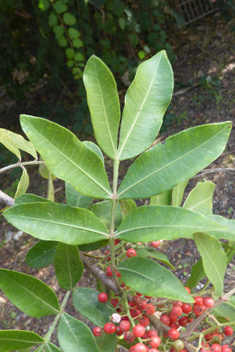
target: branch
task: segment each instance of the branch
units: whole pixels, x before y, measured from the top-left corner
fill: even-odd
[[[116,285],[111,279],[107,278],[107,277],[103,271],[99,268],[91,264],[91,263],[80,251],[80,257],[86,269],[88,269],[95,277],[99,278],[102,283],[108,288],[115,292],[116,296],[117,295],[120,293]]]
[[[18,167],[26,166],[31,165],[45,164],[45,162],[44,161],[32,160],[34,161],[24,162],[18,162],[15,164],[10,165],[5,167],[1,169],[0,170],[0,174],[8,170]]]
[[[15,201],[15,200],[8,195],[3,192],[0,189],[0,203],[2,203],[8,206],[13,206]]]

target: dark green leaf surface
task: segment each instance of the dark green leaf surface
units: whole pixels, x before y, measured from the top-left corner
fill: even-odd
[[[87,244],[79,245],[79,250],[82,251],[88,252],[89,251],[93,251],[97,249],[99,249],[103,247],[107,246],[109,241],[107,240],[103,240],[101,241],[95,242]]]
[[[99,145],[106,155],[115,160],[117,153],[117,139],[120,117],[120,106],[118,93],[115,80],[111,72],[104,62],[97,57],[93,55],[88,61],[84,71],[83,77],[84,83],[87,93],[87,97],[88,105],[90,110],[92,123],[96,139]]]
[[[195,301],[186,291],[184,287],[174,274],[163,267],[154,261],[146,258],[140,257],[134,257],[128,259],[123,262],[119,263],[117,266],[118,271],[120,272],[124,281],[126,285],[139,292],[145,295],[156,297],[163,297],[175,300],[181,300],[185,302],[192,303]]]
[[[1,289],[10,301],[26,314],[35,317],[42,317],[42,316],[58,314],[60,308],[58,300],[55,294],[50,287],[41,281],[29,275],[28,275],[5,269],[0,269],[0,287]]]
[[[60,319],[58,330],[58,338],[60,345],[64,351],[69,352],[100,352],[97,345],[93,335],[89,328],[82,322],[76,319],[65,313],[63,313]]]
[[[50,202],[44,202],[42,203],[36,203],[24,204],[8,208],[4,213],[5,219],[16,227],[23,231],[32,235],[37,238],[45,240],[54,240],[69,244],[76,245],[98,241],[107,238],[108,234],[105,227],[93,213],[85,209],[72,207],[62,204]]]
[[[161,262],[162,262],[170,267],[171,267],[172,270],[175,270],[174,266],[170,263],[168,258],[167,257],[167,256],[160,252],[159,252],[152,248],[146,247],[144,248],[135,248],[137,255],[138,256],[145,257],[149,257],[154,258]]]
[[[111,213],[112,205],[111,201],[104,201],[93,204],[87,209],[91,211],[99,218],[99,219],[105,226],[108,230],[110,230],[111,222]],[[117,228],[120,224],[122,220],[121,208],[119,203],[117,203],[115,221],[115,228]]]
[[[181,182],[190,178],[208,165],[218,157],[223,151],[226,145],[231,129],[231,122],[222,122],[224,123],[211,124],[190,128],[166,139],[164,143],[159,143],[141,155],[129,169],[118,190],[117,195],[119,199],[130,198],[146,198],[163,192],[172,188]]]
[[[21,349],[26,348],[31,346],[35,346],[39,344],[44,343],[44,339],[35,333],[34,332],[15,330],[0,330],[0,352],[16,351],[17,349]]]
[[[213,204],[213,195],[215,187],[215,184],[211,182],[199,182],[196,186],[189,194],[183,206],[186,209],[197,212],[203,214],[212,214]]]
[[[227,257],[224,251],[220,242],[212,236],[207,234],[201,233],[194,234],[194,239],[202,258],[203,266],[205,272],[207,277],[211,281],[214,286],[214,292],[216,296],[221,296],[223,292],[224,283],[224,277],[227,266]]]
[[[82,315],[88,319],[94,324],[98,326],[103,327],[109,320],[109,316],[111,316],[114,312],[113,308],[109,305],[105,303],[100,303],[98,300],[98,296],[99,292],[90,288],[84,288],[80,287],[74,289],[73,294],[73,302],[74,306]]]
[[[88,197],[83,195],[80,193],[72,186],[67,182],[65,182],[65,187],[66,201],[68,205],[76,207],[86,208],[92,203],[93,199],[92,197]]]
[[[27,253],[25,260],[27,264],[31,267],[37,268],[41,268],[45,267],[50,264],[53,263],[55,252],[58,245],[58,242],[54,241],[40,241],[34,245]]]
[[[61,243],[57,247],[54,259],[55,271],[59,286],[63,289],[72,290],[73,288],[80,279],[82,275],[83,271],[83,264],[80,258],[78,248],[77,246],[73,246]]]
[[[120,140],[118,152],[118,156],[120,160],[123,160],[131,158],[141,153],[151,145],[155,138],[162,124],[164,114],[171,99],[173,91],[173,72],[165,51],[161,51],[150,59],[140,64],[137,70],[136,77],[129,87],[125,97],[125,103],[121,125],[120,134]],[[124,197],[128,199],[133,197]]]
[[[85,146],[85,144],[78,140],[74,134],[65,128],[47,120],[27,115],[21,115],[20,119],[22,128],[28,137],[30,139],[45,161],[48,168],[54,175],[68,182],[77,190],[83,194],[91,197],[109,199],[112,194],[102,160],[89,148]]]
[[[197,286],[197,285],[201,280],[205,278],[206,274],[205,274],[202,262],[202,261],[201,257],[192,267],[191,272],[191,274],[189,278],[186,283],[186,286],[192,289]]]
[[[98,346],[100,352],[114,352],[117,344],[117,341],[116,334],[107,334],[103,332],[103,333],[100,337],[96,337],[95,339]]]
[[[196,232],[202,231],[206,232],[213,229],[217,229],[219,225],[202,215],[182,208],[169,206],[141,206],[135,210],[124,220],[115,233],[115,237],[121,239],[134,243],[137,242],[145,242],[154,241],[162,239],[171,240],[184,237],[193,238],[193,233]]]

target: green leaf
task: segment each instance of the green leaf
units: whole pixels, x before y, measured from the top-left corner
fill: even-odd
[[[196,232],[202,231],[206,232],[213,229],[217,229],[219,225],[215,222],[200,214],[181,208],[169,206],[141,206],[135,210],[124,220],[115,233],[115,237],[121,239],[134,243],[139,242],[146,242],[159,240],[163,239],[167,240],[171,240],[184,237],[189,238],[193,238],[193,233]]]
[[[150,199],[150,205],[170,205],[171,201],[172,190],[169,190],[164,192],[159,194],[160,195],[152,196]]]
[[[67,5],[66,5],[60,1],[56,1],[54,5],[53,6],[55,10],[58,14],[62,14],[64,12],[68,9]]]
[[[14,202],[15,207],[17,205],[28,203],[45,202],[51,202],[47,199],[42,197],[36,196],[37,195],[26,193],[28,194],[23,194],[19,196],[15,199],[15,204]]]
[[[135,78],[128,89],[125,99],[125,107],[124,107],[120,133],[120,142],[118,152],[118,156],[120,160],[123,160],[134,157],[147,149],[153,142],[162,124],[163,117],[172,97],[173,87],[173,75],[171,66],[169,62],[165,51],[161,51],[150,59],[139,65]]]
[[[68,182],[77,190],[83,194],[97,198],[102,198],[106,199],[111,198],[112,194],[110,188],[107,176],[102,161],[91,149],[86,147],[83,143],[79,141],[75,135],[65,128],[58,125],[47,120],[26,115],[21,115],[21,124],[24,131],[35,146],[45,161],[48,168],[54,175]]]
[[[34,157],[36,160],[37,158],[37,153],[32,143],[26,140],[20,135],[4,129],[0,129],[0,142],[5,145],[5,147],[9,149],[11,151],[21,160],[20,151],[16,149],[20,149],[28,153]]]
[[[220,242],[212,236],[202,233],[194,233],[194,239],[202,258],[203,266],[205,272],[207,277],[211,281],[214,286],[214,292],[216,296],[221,296],[223,292],[223,285],[224,277],[227,266],[227,258],[225,253]]]
[[[53,13],[52,12],[49,16],[48,21],[49,19],[49,25],[50,27],[54,27],[58,22],[57,16]]]
[[[39,2],[38,6],[42,11],[46,11],[50,6],[50,2],[47,0],[39,0]]]
[[[68,48],[67,48],[65,52],[66,53],[66,57],[69,59],[73,59],[75,55],[75,53],[74,49]]]
[[[83,77],[84,83],[87,93],[87,98],[96,140],[100,147],[110,159],[115,159],[117,152],[117,139],[120,117],[120,106],[116,83],[112,74],[108,67],[104,64],[105,63],[94,55],[88,60]]]
[[[84,317],[88,319],[94,324],[98,326],[102,327],[109,321],[109,317],[114,313],[114,310],[109,303],[100,303],[98,300],[98,296],[99,292],[93,289],[89,288],[78,287],[73,290],[73,303],[76,310],[80,312]]]
[[[184,287],[174,274],[163,267],[154,261],[143,257],[132,257],[134,258],[129,258],[123,262],[122,262],[117,265],[117,269],[121,274],[124,281],[126,285],[139,292],[145,295],[156,297],[164,297],[169,299],[180,300],[185,301],[183,302],[193,303],[194,299],[188,294]]]
[[[80,32],[76,29],[71,27],[68,29],[68,34],[71,39],[78,38],[80,36]]]
[[[66,47],[67,45],[67,41],[65,37],[66,36],[60,36],[62,37],[58,38],[58,44],[62,47]]]
[[[235,253],[235,241],[228,241],[228,244],[231,248],[227,248],[225,252],[227,257],[227,263],[231,263],[230,262],[232,259]],[[231,249],[232,247],[234,249]]]
[[[58,242],[54,241],[40,241],[34,245],[27,253],[25,259],[26,262],[28,266],[36,268],[41,268],[45,267],[50,264],[53,263],[54,259],[55,252],[58,245]]]
[[[211,182],[199,182],[195,188],[190,192],[183,206],[186,209],[197,212],[203,214],[212,214],[213,204],[213,195],[215,187],[215,184]]]
[[[172,206],[180,207],[180,206],[182,202],[185,188],[188,182],[188,180],[184,180],[173,188],[172,193]],[[188,209],[187,207],[186,209]]]
[[[129,169],[117,193],[119,199],[128,198],[146,198],[163,192],[172,188],[181,182],[193,176],[208,165],[220,155],[224,149],[231,129],[231,122],[224,122],[226,123],[211,124],[190,128],[166,139],[164,143],[159,143],[139,157]]]
[[[50,202],[44,202],[40,203],[32,203],[19,205],[9,208],[3,213],[8,222],[9,222],[19,229],[37,238],[45,240],[59,241],[63,243],[74,245],[89,243],[108,238],[108,233],[105,227],[93,213],[85,209],[72,207],[62,204]]]
[[[228,219],[218,215],[217,215],[212,214],[207,216],[208,218],[209,219],[214,221],[219,224],[219,225],[224,227],[224,231],[219,228],[213,231],[207,231],[207,233],[213,236],[218,239],[225,239],[233,241],[235,240],[235,220]]]
[[[111,201],[101,201],[103,202],[96,203],[90,206],[88,209],[89,210],[93,212],[105,226],[108,230],[110,230],[111,222],[111,218],[112,212],[111,214],[112,209],[112,205]],[[115,222],[115,228],[117,228],[120,224],[122,221],[122,217],[120,204],[118,202],[116,207]]]
[[[96,144],[90,141],[84,141],[81,143],[85,144],[86,148],[87,147],[97,154],[101,159],[104,165],[104,157],[101,150],[100,149]]]
[[[121,29],[124,30],[125,28],[126,22],[124,18],[119,18],[118,22]]]
[[[71,206],[76,207],[86,208],[92,203],[93,199],[94,198],[88,197],[83,195],[77,191],[67,182],[65,182],[65,191],[67,204]]]
[[[117,344],[117,339],[115,335],[117,334],[109,334],[103,333],[100,337],[96,337],[95,339],[99,349],[99,351],[106,352],[114,352]]]
[[[46,344],[45,348],[45,352],[61,352],[61,351],[58,347],[51,343],[47,343],[49,344]]]
[[[99,350],[93,335],[87,325],[65,313],[63,313],[60,319],[58,330],[58,338],[60,345],[64,351],[69,352],[99,352]]]
[[[76,22],[76,17],[69,13],[65,13],[63,16],[63,20],[65,24],[71,26],[75,24]]]
[[[167,257],[167,256],[160,252],[159,252],[152,248],[144,247],[146,248],[135,248],[137,255],[137,256],[144,257],[150,257],[154,258],[168,266],[173,270],[175,270],[174,266],[172,265]]]
[[[222,303],[211,311],[210,313],[213,314],[217,317],[225,317],[229,319],[229,321],[235,321],[235,296],[233,296],[226,302],[224,302]]]
[[[107,240],[102,240],[102,241],[90,243],[88,244],[79,245],[79,250],[81,251],[90,252],[88,251],[93,251],[97,249],[99,249],[108,245],[109,241]]]
[[[191,289],[192,289],[197,286],[198,283],[205,278],[206,275],[204,270],[203,268],[202,259],[200,258],[192,267],[191,272],[191,274],[185,285]]]
[[[41,281],[29,275],[28,275],[5,269],[0,269],[0,287],[9,300],[18,308],[28,315],[34,317],[40,317],[48,315],[54,315],[59,313],[60,309],[59,303],[57,298],[55,294],[50,287]]]
[[[26,169],[24,168],[23,167],[22,174],[22,175],[18,184],[16,192],[14,198],[15,198],[25,193],[26,193],[27,190],[29,185],[29,177]]]
[[[44,343],[44,339],[40,336],[33,332],[16,330],[0,330],[0,352],[4,352],[13,351],[13,352],[18,349],[26,348],[31,346],[35,346],[39,344]]]
[[[61,37],[62,37],[62,36],[64,32],[64,30],[61,26],[57,25],[53,27],[53,31],[57,40]]]
[[[83,264],[80,258],[78,248],[77,246],[73,246],[62,243],[60,243],[57,248],[55,253],[54,262],[56,275],[58,282],[59,286],[63,289],[72,290],[73,288],[80,279],[82,275],[83,271]]]
[[[84,55],[80,53],[76,53],[74,59],[77,61],[84,61],[85,60]]]
[[[123,199],[125,200],[120,200],[120,202],[119,202],[121,207],[122,217],[122,221],[134,210],[138,207],[137,206],[134,200],[130,199]]]
[[[46,179],[49,179],[49,172],[50,172],[47,167],[45,163],[43,164],[39,164],[39,169],[38,169],[41,176]],[[53,180],[56,179],[55,175],[51,174],[53,176],[51,176]],[[42,159],[40,156],[40,160],[42,161]]]
[[[82,40],[78,38],[74,38],[73,41],[73,45],[75,48],[79,48],[83,46],[83,44]],[[80,52],[79,54],[81,54]]]

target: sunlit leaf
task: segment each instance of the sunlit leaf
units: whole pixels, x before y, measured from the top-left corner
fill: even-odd
[[[15,198],[25,193],[26,193],[27,190],[29,185],[29,177],[26,169],[24,168],[23,167],[22,174],[22,175],[18,184],[15,196],[14,198]]]
[[[183,206],[186,209],[197,212],[203,214],[212,214],[213,204],[213,195],[215,187],[215,184],[211,182],[199,182],[195,188],[190,192]]]
[[[183,198],[185,188],[188,182],[188,180],[184,180],[186,181],[183,181],[174,187],[173,186],[172,193],[172,206],[180,207],[179,206],[181,205]]]

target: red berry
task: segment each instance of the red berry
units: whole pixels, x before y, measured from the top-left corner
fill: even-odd
[[[203,298],[200,296],[198,296],[194,298],[195,302],[194,301],[194,305],[202,305],[203,303]]]
[[[176,316],[171,314],[169,317],[170,319],[170,323],[173,323],[177,321],[177,317]]]
[[[182,309],[185,314],[187,314],[191,312],[192,310],[192,306],[190,304],[186,303],[185,302],[182,306]]]
[[[224,330],[224,334],[227,336],[231,336],[233,334],[233,330],[232,327],[229,326],[225,326]]]
[[[179,331],[177,329],[173,328],[171,328],[168,332],[168,336],[173,340],[177,340],[179,336]]]
[[[145,327],[148,326],[150,322],[148,317],[146,316],[142,316],[139,320],[139,324]]]
[[[134,335],[134,336],[138,337],[142,337],[145,333],[145,329],[142,325],[138,324],[137,325],[133,327],[132,331]]]
[[[153,330],[149,330],[147,333],[147,336],[150,338],[154,336],[158,336],[158,335],[157,331],[152,329]]]
[[[108,300],[108,295],[105,293],[100,293],[98,296],[98,298],[99,302],[104,303]]]
[[[133,305],[138,305],[141,301],[141,297],[137,295],[136,295],[132,297],[132,302],[135,304]]]
[[[170,320],[169,316],[165,315],[161,315],[160,319],[165,325],[169,325],[170,324]]]
[[[182,308],[179,306],[174,306],[171,311],[171,315],[176,315],[174,316],[179,317],[183,312]]]
[[[135,339],[135,335],[131,332],[129,331],[124,334],[124,338],[127,343],[132,343]]]
[[[117,277],[121,277],[121,274],[117,271],[116,270],[116,275]]]
[[[157,347],[161,344],[161,340],[159,336],[152,336],[149,342],[150,346],[153,347]]]
[[[120,326],[117,326],[116,329],[116,334],[117,336],[121,336],[123,333],[122,328],[121,330]]]
[[[203,300],[203,305],[207,307],[208,308],[210,308],[214,306],[214,299],[211,297],[204,297]]]
[[[109,302],[115,307],[117,307],[117,306],[119,302],[119,300],[114,298]]]
[[[119,325],[120,329],[121,327],[122,332],[128,332],[126,331],[130,330],[131,326],[130,322],[126,320],[123,320]]]
[[[186,287],[185,286],[186,291],[190,294],[191,294],[191,292],[190,288]]]
[[[131,346],[129,350],[129,352],[134,352],[135,346]]]
[[[130,314],[131,312],[131,317],[134,318],[139,317],[141,315],[141,311],[138,309],[135,309],[131,310]],[[134,320],[136,320],[135,318]]]
[[[115,245],[116,246],[119,242],[120,244],[120,240],[118,239],[117,239],[114,241]]]
[[[116,330],[116,326],[112,323],[107,323],[105,324],[103,330],[104,328],[105,333],[110,334],[114,333]]]
[[[148,303],[150,304],[147,304],[144,310],[147,315],[151,315],[155,312],[155,308],[152,304]]]
[[[193,311],[196,316],[200,316],[204,311],[204,310],[207,308],[203,305],[198,306],[200,305],[194,305],[193,310]]]
[[[106,270],[106,275],[110,277],[112,276],[111,266],[108,266]]]
[[[173,306],[180,306],[180,307],[184,304],[180,301],[174,301],[172,302]]]
[[[151,348],[147,351],[150,352],[159,352],[159,350],[154,348]]]
[[[135,345],[134,352],[147,352],[148,349],[147,346],[142,343],[138,343]]]
[[[210,351],[213,352],[221,352],[221,346],[220,345],[215,343],[216,344],[212,344],[210,347]]]
[[[185,316],[183,316],[183,317],[179,319],[179,322],[180,326],[185,327],[188,323],[188,318]]]
[[[140,310],[144,310],[146,308],[147,304],[147,302],[143,300],[137,304],[137,306]]]
[[[106,253],[106,257],[109,253],[110,255],[110,251],[107,251]],[[111,259],[111,257],[108,257],[107,260],[110,261]]]
[[[131,248],[127,250],[126,254],[128,258],[133,257],[135,257],[137,254],[134,248]]]
[[[96,326],[93,330],[93,335],[97,337],[101,336],[103,332],[102,328],[101,328],[97,326],[97,328]]]
[[[232,352],[232,349],[228,346],[230,345],[225,344],[227,345],[223,345],[221,348],[221,352]]]
[[[158,241],[155,241],[151,242],[151,244],[154,248],[158,248],[159,247],[161,243],[159,239]]]

